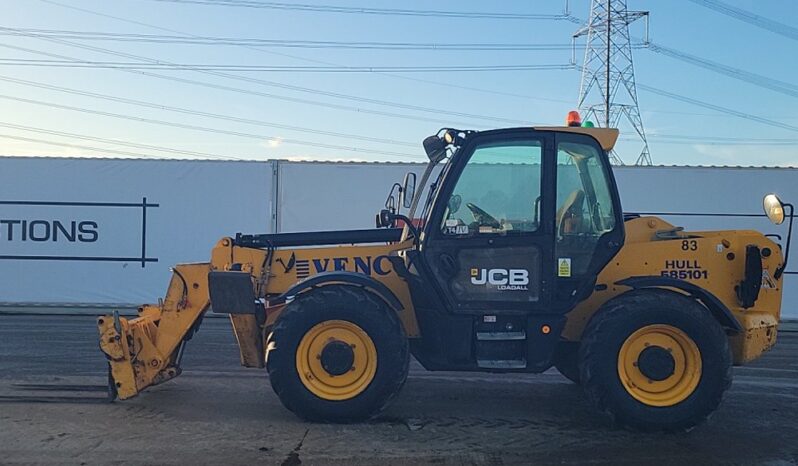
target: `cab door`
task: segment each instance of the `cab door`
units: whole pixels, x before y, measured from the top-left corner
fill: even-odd
[[[479,133],[458,150],[446,173],[427,224],[421,248],[424,261],[431,273],[432,283],[453,313],[489,313],[546,311],[551,300],[553,273],[553,215],[555,201],[553,135],[527,129]]]
[[[599,273],[621,248],[624,238],[622,212],[613,175],[606,154],[592,137],[582,134],[563,132],[557,132],[555,137],[556,149],[556,206],[554,218],[554,246],[555,272],[552,309],[566,312],[577,303],[592,293]]]

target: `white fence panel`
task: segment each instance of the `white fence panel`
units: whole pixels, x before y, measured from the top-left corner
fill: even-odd
[[[0,303],[147,303],[161,296],[169,278],[168,268],[176,263],[207,260],[210,249],[218,238],[241,231],[246,233],[308,231],[371,228],[393,182],[400,182],[407,171],[423,172],[423,164],[401,163],[253,162],[38,158],[9,157],[0,161]],[[775,227],[762,216],[761,196],[774,191],[786,201],[798,201],[798,170],[782,168],[670,167],[617,167],[616,174],[625,212],[657,213],[673,223],[691,230],[714,229],[752,229],[786,236],[786,225]],[[789,273],[785,288],[784,317],[798,317],[798,275]],[[272,168],[278,166],[276,181]]]
[[[0,158],[0,303],[135,304],[154,301],[164,293],[170,275],[169,268],[175,263],[207,261],[212,247],[219,238],[240,231],[266,232],[269,224],[271,199],[271,168],[268,163],[242,162],[48,158],[13,158]]]
[[[375,215],[382,209],[391,187],[396,182],[401,183],[406,172],[413,170],[419,178],[424,168],[423,164],[368,163],[279,162],[278,231],[285,232],[371,228],[375,227]]]

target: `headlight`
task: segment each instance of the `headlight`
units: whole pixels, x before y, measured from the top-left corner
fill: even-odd
[[[785,217],[784,212],[784,205],[775,194],[769,194],[764,197],[763,202],[764,211],[771,222],[777,225],[783,223]]]

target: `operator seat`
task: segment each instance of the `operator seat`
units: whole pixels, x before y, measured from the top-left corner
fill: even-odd
[[[582,221],[583,206],[585,194],[580,188],[570,193],[558,210],[556,216],[557,234],[570,233],[576,232]]]

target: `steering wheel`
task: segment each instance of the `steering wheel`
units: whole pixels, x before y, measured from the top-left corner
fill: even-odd
[[[471,212],[473,216],[475,221],[481,226],[483,225],[498,229],[502,227],[498,220],[485,211],[474,204],[469,202],[465,204]]]

